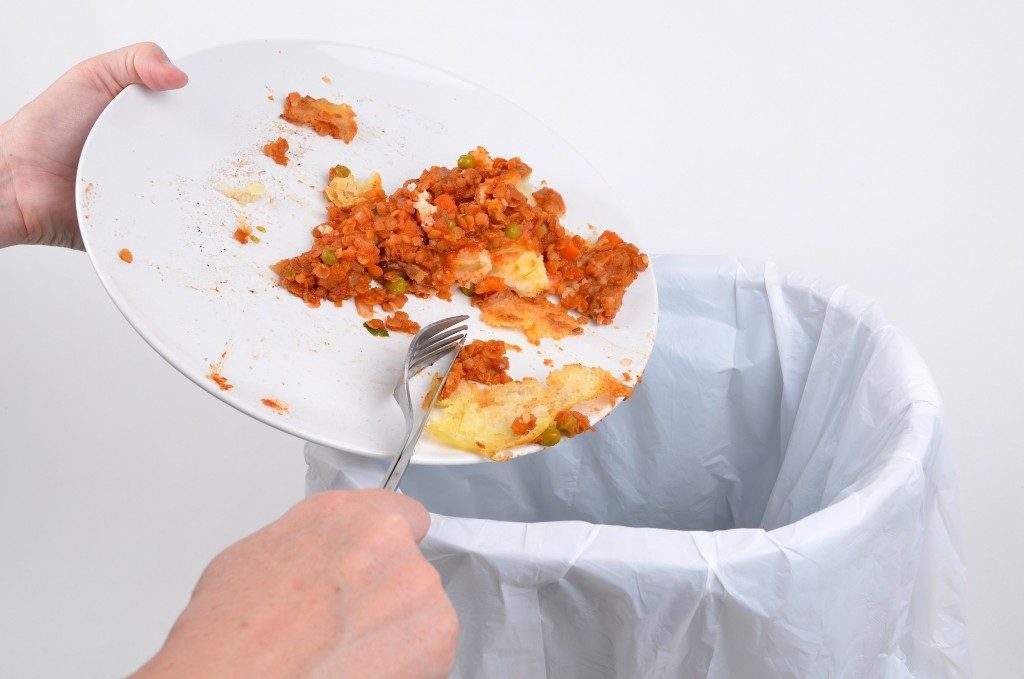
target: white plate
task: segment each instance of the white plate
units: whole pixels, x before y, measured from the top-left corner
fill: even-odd
[[[327,304],[313,310],[279,287],[269,265],[311,247],[310,228],[324,220],[326,168],[342,162],[360,176],[379,170],[388,192],[433,164],[448,165],[479,143],[497,157],[520,156],[534,168],[533,184],[543,179],[563,194],[569,209],[563,221],[567,229],[590,236],[589,226],[613,229],[630,241],[632,229],[626,212],[596,170],[555,133],[505,99],[448,73],[395,55],[339,44],[275,40],[226,45],[178,60],[191,79],[183,90],[159,94],[131,86],[106,109],[88,137],[79,166],[77,200],[84,241],[101,281],[129,322],[168,361],[204,389],[251,416],[309,441],[372,456],[391,456],[399,449],[404,422],[391,394],[410,337],[394,333],[387,339],[368,335],[351,302],[339,309]],[[471,338],[499,338],[524,347],[511,355],[513,377],[546,375],[545,356],[559,365],[575,362],[639,376],[653,346],[658,311],[654,276],[649,268],[630,288],[614,326],[587,325],[583,335],[532,347],[520,333],[486,327],[461,294],[452,302],[412,299],[405,309],[421,324],[463,312],[471,314]],[[283,99],[290,90],[350,103],[356,110],[359,133],[349,146],[279,120]],[[479,462],[484,459],[423,437],[412,461],[431,464]],[[243,208],[217,191],[219,185],[240,185],[259,180],[268,188],[269,198]],[[260,244],[241,245],[231,237],[241,214],[267,229]],[[260,153],[261,145],[280,136],[289,139],[291,164],[281,168]],[[224,392],[207,376],[226,350],[220,372],[234,387]],[[283,415],[261,404],[268,397],[289,407]],[[131,250],[135,262],[126,265],[117,255],[123,247]],[[524,446],[515,453],[534,452],[539,446]],[[611,408],[594,413],[595,421]]]

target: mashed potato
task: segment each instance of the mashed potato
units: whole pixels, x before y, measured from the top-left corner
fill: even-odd
[[[552,372],[544,382],[531,377],[519,381],[488,385],[463,380],[449,397],[438,403],[441,409],[427,425],[427,431],[449,445],[501,461],[510,459],[506,449],[534,441],[554,423],[557,415],[582,403],[603,399],[612,400],[630,395],[632,391],[603,369],[572,364]],[[533,423],[528,429],[523,423]]]

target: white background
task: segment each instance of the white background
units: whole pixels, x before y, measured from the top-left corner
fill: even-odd
[[[1024,602],[1022,366],[1021,238],[1024,208],[1024,5],[1008,2],[717,3],[517,2],[302,3],[124,2],[58,3],[36,0],[0,9],[0,120],[8,117],[76,60],[126,43],[152,38],[174,56],[223,42],[256,38],[317,38],[371,46],[420,59],[477,81],[520,104],[559,131],[620,187],[643,231],[641,246],[651,252],[736,255],[771,260],[851,284],[876,297],[889,317],[913,339],[930,364],[946,401],[959,472],[969,571],[969,624],[977,677],[1013,676],[1024,664],[1018,621]],[[82,254],[37,247],[0,251],[0,676],[105,676],[128,673],[156,650],[207,560],[228,543],[276,517],[302,495],[301,442],[244,417],[198,389],[161,360],[119,316]]]

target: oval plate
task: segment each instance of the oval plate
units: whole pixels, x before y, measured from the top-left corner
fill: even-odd
[[[394,456],[403,438],[403,419],[391,396],[410,337],[405,335],[369,336],[350,302],[340,309],[328,304],[313,310],[281,288],[268,266],[311,247],[310,228],[324,220],[326,168],[342,162],[359,177],[378,170],[388,192],[432,165],[452,165],[460,154],[481,144],[497,157],[519,156],[534,168],[534,186],[546,179],[566,200],[565,228],[589,237],[608,227],[630,241],[633,232],[626,213],[598,172],[554,132],[507,100],[449,73],[391,54],[341,44],[274,40],[220,46],[177,61],[191,78],[183,90],[158,94],[133,85],[118,96],[99,118],[84,147],[78,172],[77,205],[84,241],[100,280],[128,321],[159,354],[198,385],[243,412],[303,439],[370,456]],[[405,309],[422,325],[446,316],[469,313],[472,339],[501,339],[523,348],[510,354],[512,376],[547,375],[543,359],[603,367],[618,376],[627,371],[634,381],[648,361],[657,323],[657,298],[653,272],[648,268],[631,287],[613,326],[586,325],[583,335],[531,346],[520,333],[487,327],[461,294],[452,301],[411,299]],[[350,145],[279,120],[283,98],[291,90],[353,105],[360,130]],[[412,460],[419,464],[479,463],[483,458],[442,445],[425,435]],[[219,192],[217,187],[242,185],[261,181],[269,195],[260,201],[242,207]],[[291,163],[283,168],[261,154],[262,145],[280,136],[289,139]],[[266,229],[259,244],[242,245],[231,237],[241,216]],[[117,256],[122,247],[131,250],[135,261],[127,265]],[[223,391],[210,376],[214,371],[233,387]],[[590,413],[594,422],[612,409],[607,405]],[[538,450],[533,444],[515,449],[517,455]],[[264,405],[264,398],[286,407],[280,411]]]

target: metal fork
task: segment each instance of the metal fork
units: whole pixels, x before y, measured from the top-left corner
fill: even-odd
[[[399,380],[393,392],[393,396],[403,412],[406,425],[406,434],[402,449],[392,464],[380,488],[396,491],[410,461],[415,447],[421,435],[429,414],[435,403],[454,362],[450,363],[434,393],[429,406],[417,425],[414,426],[414,410],[409,389],[410,379],[442,357],[460,351],[466,339],[467,325],[452,327],[469,319],[467,315],[461,315],[444,319],[426,326],[417,333],[410,344]]]

